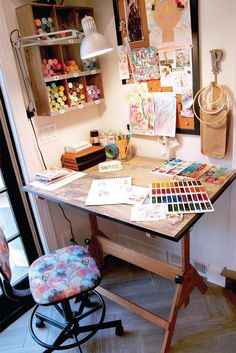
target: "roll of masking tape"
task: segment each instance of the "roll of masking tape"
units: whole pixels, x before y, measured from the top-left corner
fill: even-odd
[[[107,144],[109,145],[105,146],[105,152],[107,159],[116,159],[118,156],[119,152],[118,147],[114,144]]]

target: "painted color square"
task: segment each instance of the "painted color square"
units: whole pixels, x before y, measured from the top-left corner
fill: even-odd
[[[198,197],[199,201],[202,201],[203,199],[201,194],[198,194]]]
[[[188,204],[186,203],[184,204],[185,210],[185,211],[189,212],[190,209]]]
[[[175,204],[173,205],[174,209],[175,212],[179,212],[179,209],[177,204]]]
[[[208,202],[206,202],[206,206],[208,210],[211,210],[212,209],[212,205]]]

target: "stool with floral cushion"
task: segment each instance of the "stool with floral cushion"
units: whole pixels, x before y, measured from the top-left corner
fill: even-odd
[[[76,347],[82,352],[81,345],[93,336],[98,330],[115,327],[117,336],[123,335],[123,329],[121,320],[116,320],[104,322],[106,310],[104,301],[100,294],[94,290],[101,280],[101,275],[95,261],[84,246],[73,245],[57,250],[54,252],[40,257],[32,263],[29,269],[29,278],[30,290],[21,294],[21,291],[15,292],[10,283],[11,279],[11,272],[9,260],[9,248],[2,229],[0,227],[0,270],[1,278],[0,282],[4,292],[12,299],[18,299],[18,297],[31,294],[36,304],[30,319],[30,332],[35,341],[42,346],[46,348],[45,353],[51,352],[55,350],[64,350]],[[52,325],[54,329],[53,344],[48,343],[48,335],[45,335],[44,328],[45,324]],[[52,313],[48,314],[49,310],[44,311],[46,306],[52,306],[56,312],[58,317],[54,319]],[[90,324],[88,320],[91,314],[96,323]],[[96,298],[95,302],[92,297]]]

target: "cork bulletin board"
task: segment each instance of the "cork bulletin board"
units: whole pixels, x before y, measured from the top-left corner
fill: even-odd
[[[133,133],[149,135],[172,136],[176,133],[199,135],[200,131],[199,121],[194,115],[191,107],[192,99],[199,88],[198,32],[198,0],[113,0],[114,13],[115,17],[118,48],[128,48],[129,52],[128,56],[130,76],[121,80],[124,85],[136,83],[146,85],[142,106],[137,95],[130,104],[131,108],[130,113],[132,120],[132,108],[135,104],[136,111],[142,112],[148,105],[148,121],[144,119],[141,129],[138,122],[133,125]],[[158,122],[155,117],[157,105],[158,107]],[[164,118],[166,123],[162,125]]]

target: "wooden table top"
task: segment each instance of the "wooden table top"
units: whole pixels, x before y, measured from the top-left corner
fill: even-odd
[[[169,220],[142,222],[134,222],[130,221],[131,205],[120,204],[114,205],[84,206],[90,186],[94,178],[103,178],[119,176],[132,176],[132,185],[141,186],[148,186],[153,182],[167,180],[165,176],[151,173],[151,169],[163,163],[163,160],[143,157],[134,157],[129,161],[122,162],[123,169],[115,172],[99,173],[98,166],[90,168],[85,171],[86,175],[54,191],[48,191],[40,189],[30,185],[24,186],[23,190],[53,202],[59,203],[80,209],[88,213],[114,221],[140,230],[146,232],[175,241],[180,240],[185,233],[189,230],[204,213],[192,214],[185,214],[182,222],[172,225]],[[218,185],[211,183],[203,183],[212,202],[212,203],[223,193],[236,177],[236,170],[231,170],[222,184]]]

